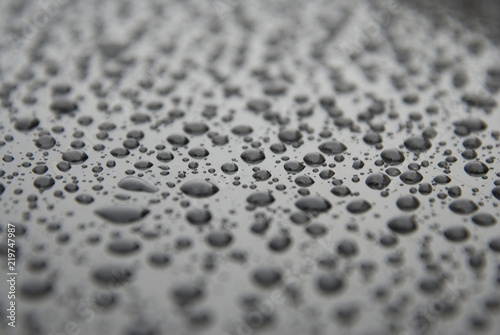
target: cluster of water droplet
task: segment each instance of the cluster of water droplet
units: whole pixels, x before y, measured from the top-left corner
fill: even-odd
[[[39,305],[54,313],[62,306],[78,313],[80,327],[100,328],[86,321],[86,312],[96,312],[103,319],[114,310],[123,310],[123,316],[112,314],[114,334],[123,330],[121,321],[127,322],[126,334],[159,334],[163,328],[238,332],[243,326],[253,330],[270,327],[314,333],[315,323],[362,330],[368,325],[379,334],[395,334],[406,329],[416,330],[409,318],[415,317],[430,326],[443,318],[458,323],[466,315],[470,331],[497,329],[492,323],[500,306],[498,295],[500,244],[497,222],[500,201],[498,109],[496,101],[499,89],[490,82],[488,97],[468,95],[466,71],[445,62],[451,57],[468,57],[481,62],[482,76],[499,78],[500,69],[487,58],[492,46],[483,45],[482,53],[471,47],[480,41],[462,33],[469,46],[444,56],[439,44],[421,36],[437,52],[420,63],[413,59],[414,47],[408,47],[396,32],[406,26],[403,19],[384,29],[385,43],[376,39],[365,46],[369,55],[329,60],[328,46],[346,23],[344,16],[326,15],[305,4],[307,12],[282,6],[311,24],[295,36],[287,18],[278,19],[285,28],[262,23],[266,19],[237,9],[229,21],[206,17],[194,26],[158,12],[151,25],[138,25],[142,13],[139,9],[127,41],[98,40],[87,55],[84,40],[75,44],[82,54],[55,62],[44,48],[58,48],[58,32],[53,41],[40,39],[33,52],[34,63],[15,71],[11,80],[3,82],[0,90],[1,108],[7,117],[2,120],[0,191],[3,216],[17,225],[18,253],[22,315],[33,334],[64,329],[64,321],[53,325],[40,320]],[[193,23],[200,15],[193,5],[170,2],[174,12]],[[458,93],[464,115],[456,115],[439,102],[442,95]],[[380,57],[391,58],[393,69],[379,77],[373,71]],[[175,29],[160,43],[153,42],[161,30],[154,25]],[[174,311],[181,321],[164,319],[157,309]],[[135,14],[124,4],[116,18],[123,20]],[[309,29],[327,35],[311,44]],[[442,302],[450,282],[456,299]],[[468,307],[481,301],[480,315]],[[307,43],[307,55],[295,43]],[[5,239],[0,244],[3,255],[7,247]],[[173,23],[163,23],[162,15],[168,16]],[[0,231],[5,233],[6,223],[0,223]],[[452,74],[453,84],[444,83]],[[106,11],[117,10],[108,3]]]

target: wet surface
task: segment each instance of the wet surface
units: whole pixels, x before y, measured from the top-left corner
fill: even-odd
[[[0,47],[0,171],[1,329],[2,334],[324,334],[498,334],[500,330],[500,230],[498,225],[500,193],[499,155],[500,151],[500,55],[497,25],[500,14],[495,1],[459,2],[454,8],[448,0],[438,7],[429,1],[357,1],[271,1],[91,1],[57,0],[47,1],[0,1],[2,36]],[[7,223],[16,224],[17,322],[14,330],[4,316],[7,306]]]

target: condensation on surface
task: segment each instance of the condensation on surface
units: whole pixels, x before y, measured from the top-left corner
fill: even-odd
[[[474,25],[475,8],[464,9],[468,19],[416,1],[252,1],[248,0],[182,1],[0,1],[0,102],[0,225],[2,254],[7,253],[6,223],[17,225],[17,333],[7,325],[5,316],[0,323],[2,334],[294,334],[499,334],[500,295],[499,164],[500,117],[498,104],[500,87],[499,46],[491,31]],[[0,305],[3,317],[7,306],[6,257],[2,257]],[[484,0],[476,15],[490,21],[497,6]]]

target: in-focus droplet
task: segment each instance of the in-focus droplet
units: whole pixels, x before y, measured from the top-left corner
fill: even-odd
[[[186,182],[181,186],[180,190],[185,194],[192,197],[197,198],[204,198],[212,196],[218,192],[219,188],[214,184],[210,182],[202,180],[191,180]]]

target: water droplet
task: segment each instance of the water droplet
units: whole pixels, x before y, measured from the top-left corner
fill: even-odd
[[[233,134],[240,136],[245,136],[250,134],[253,132],[253,128],[247,125],[237,125],[239,126],[234,126],[231,130]]]
[[[495,252],[500,253],[500,237],[497,237],[490,240],[488,246],[489,244],[490,249],[494,251]]]
[[[95,209],[95,213],[102,218],[114,223],[132,223],[142,219],[149,214],[150,210],[137,207],[127,206],[110,206],[108,207],[103,207],[96,210]]]
[[[397,216],[399,217],[392,218],[388,223],[388,227],[393,231],[400,234],[407,234],[411,233],[417,229],[417,224],[415,221],[415,217],[413,216]]]
[[[189,139],[185,136],[181,134],[172,134],[167,137],[167,141],[172,145],[175,146],[184,146],[188,144],[189,143]]]
[[[412,185],[417,184],[423,180],[423,176],[417,171],[408,170],[408,171],[403,172],[400,176],[400,180],[404,182],[405,184]]]
[[[198,286],[193,284],[187,283],[183,283],[177,285],[173,290],[172,295],[176,303],[181,306],[189,305],[203,297],[203,293],[202,289]]]
[[[477,137],[469,137],[464,140],[462,144],[467,149],[477,149],[482,145],[482,141]]]
[[[130,152],[129,150],[124,148],[119,147],[111,150],[110,153],[111,155],[118,158],[122,158],[127,156],[131,153]]]
[[[260,170],[256,172],[251,176],[257,181],[263,181],[267,180],[272,176],[270,172],[267,170]]]
[[[108,308],[112,306],[116,303],[117,299],[117,295],[114,293],[110,291],[107,291],[103,292],[99,292],[95,297],[95,304],[101,308]]]
[[[258,149],[247,149],[242,152],[241,157],[243,161],[249,164],[257,164],[263,161],[266,157],[263,151],[262,151]]]
[[[408,138],[404,143],[405,147],[410,151],[415,152],[422,152],[426,151],[430,149],[432,145],[431,141],[427,138],[422,136],[415,136]]]
[[[494,225],[497,221],[495,217],[489,213],[483,212],[485,213],[478,213],[474,215],[471,219],[476,225],[486,227]]]
[[[465,118],[467,119],[463,119],[453,122],[453,124],[457,127],[462,127],[468,130],[468,132],[479,132],[484,130],[487,128],[487,124],[482,120],[478,118]]]
[[[351,190],[346,186],[340,185],[332,188],[330,192],[335,195],[340,197],[344,197],[349,195],[351,194]]]
[[[388,164],[393,165],[397,165],[401,164],[405,161],[405,157],[402,152],[396,149],[385,149],[380,155],[383,161]]]
[[[205,133],[209,130],[209,128],[205,123],[201,122],[193,122],[189,123],[186,123],[183,128],[183,129],[187,134],[194,135],[201,135]]]
[[[294,212],[290,217],[291,221],[294,223],[299,225],[308,223],[310,221],[309,217],[306,213],[302,212]]]
[[[41,135],[40,137],[35,140],[34,141],[35,145],[40,149],[44,149],[45,150],[52,148],[56,143],[55,139],[51,136],[49,135]]]
[[[19,131],[26,132],[31,130],[35,128],[39,125],[39,121],[36,117],[32,116],[27,116],[25,117],[21,117],[17,118],[14,124],[14,128]]]
[[[213,231],[208,234],[207,239],[208,244],[212,246],[213,247],[219,248],[226,247],[232,242],[233,238],[231,234],[227,232],[223,231]]]
[[[403,211],[412,211],[417,209],[420,205],[420,201],[415,196],[411,195],[404,195],[406,196],[401,196],[397,201],[396,203],[398,208]]]
[[[317,152],[310,152],[312,153],[307,153],[303,158],[304,162],[309,166],[319,166],[325,162],[325,157],[321,154]]]
[[[272,267],[262,267],[260,268],[259,268],[253,272],[253,278],[258,285],[265,287],[269,287],[274,285],[281,281],[282,276],[281,272],[278,268]]]
[[[363,199],[358,199],[350,202],[346,207],[347,211],[348,211],[353,214],[361,214],[366,212],[372,208],[372,205],[367,201]]]
[[[471,161],[466,164],[464,168],[465,172],[471,176],[472,176],[476,177],[485,175],[488,173],[489,169],[485,164],[479,161]]]
[[[221,166],[221,170],[225,173],[230,175],[236,173],[238,170],[238,166],[234,163],[225,163]]]
[[[41,192],[51,188],[55,183],[55,181],[52,177],[43,175],[45,176],[40,176],[35,179],[33,183],[34,187],[38,189]]]
[[[319,150],[324,153],[328,155],[339,154],[347,150],[347,147],[342,143],[335,140],[331,140],[323,143],[318,146]]]
[[[479,209],[478,205],[473,201],[468,199],[458,199],[460,200],[456,200],[449,204],[449,207],[451,211],[458,214],[467,215],[473,213]]]
[[[284,169],[289,173],[297,173],[302,171],[305,167],[306,166],[302,163],[297,161],[287,161],[284,165]]]
[[[496,199],[500,200],[500,186],[493,188],[492,193],[492,194]]]
[[[376,145],[377,144],[382,143],[382,138],[378,133],[374,132],[368,132],[368,133],[364,135],[363,140],[366,144],[372,145]]]
[[[142,160],[135,163],[134,162],[134,167],[139,170],[146,170],[152,167],[153,165],[153,163],[148,161]]]
[[[358,248],[356,242],[351,240],[343,240],[338,244],[337,249],[338,254],[345,257],[350,257],[355,256],[358,252]]]
[[[290,128],[286,128],[288,129],[283,129],[279,132],[278,137],[282,142],[289,144],[295,143],[302,139],[302,134],[299,130]]]
[[[298,209],[308,212],[323,212],[328,211],[331,207],[331,205],[329,201],[322,197],[318,196],[314,197],[315,196],[308,196],[310,197],[306,197],[299,199],[295,204]]]
[[[257,206],[265,206],[269,205],[275,201],[275,199],[269,191],[264,191],[262,192],[256,192],[247,197],[247,201],[251,204]]]
[[[90,195],[86,194],[80,194],[75,197],[75,199],[76,201],[81,204],[89,204],[93,202],[94,202],[94,198]]]
[[[470,160],[475,159],[478,155],[476,151],[472,149],[468,149],[462,152],[462,157],[468,160]]]
[[[38,299],[47,296],[52,290],[53,286],[51,282],[43,279],[37,278],[33,278],[23,281],[21,284],[21,291],[23,295],[27,298],[32,299]]]
[[[163,267],[169,264],[170,262],[170,256],[167,254],[163,252],[157,251],[159,252],[152,252],[149,256],[149,262],[153,265],[157,267]]]
[[[57,98],[51,103],[50,108],[50,109],[56,113],[61,114],[65,114],[70,113],[76,110],[77,109],[77,105],[73,102],[69,100],[62,98]]]
[[[446,184],[450,183],[452,179],[449,176],[445,175],[438,175],[433,178],[433,181],[438,184]]]
[[[62,154],[62,158],[63,160],[73,164],[85,162],[88,158],[87,154],[84,152],[80,150],[69,150]]]
[[[453,242],[462,242],[469,238],[469,233],[467,229],[465,227],[459,226],[454,226],[452,227],[447,228],[443,231],[443,235],[449,240]]]
[[[295,178],[295,182],[298,186],[303,187],[308,187],[314,184],[314,180],[308,176],[303,175]]]
[[[208,224],[212,218],[211,212],[205,209],[190,209],[186,214],[186,218],[188,222],[194,225],[199,226]]]
[[[122,255],[127,255],[135,252],[139,250],[141,245],[138,241],[130,239],[122,238],[109,242],[108,246],[108,250],[114,253]]]
[[[118,185],[121,188],[129,191],[144,192],[153,193],[158,191],[158,188],[157,188],[145,181],[140,178],[131,176],[127,177],[126,177],[119,182]]]
[[[320,223],[312,223],[305,228],[305,230],[310,236],[314,237],[318,237],[322,236],[326,234],[328,230],[326,226]]]
[[[273,153],[278,154],[285,152],[287,149],[285,145],[281,143],[275,143],[270,146],[270,149]]]
[[[276,252],[282,252],[289,248],[291,244],[291,239],[289,236],[283,235],[279,235],[270,239],[269,243],[268,245],[270,249]]]
[[[392,235],[385,235],[380,238],[380,244],[384,246],[385,247],[391,247],[395,246],[398,242],[398,240],[396,236]]]
[[[343,281],[341,277],[333,273],[329,273],[321,275],[320,275],[317,280],[317,285],[320,290],[324,293],[327,294],[331,294],[339,292],[343,287],[344,285]]]
[[[188,151],[188,155],[192,157],[193,158],[199,159],[207,157],[209,155],[209,151],[206,149],[202,147],[197,147],[193,148]]]
[[[163,152],[159,152],[156,157],[160,162],[169,162],[173,160],[174,159],[174,155],[171,152],[167,151],[161,151]]]
[[[380,173],[373,173],[368,176],[366,180],[366,184],[369,188],[377,190],[381,190],[385,188],[390,184],[391,180],[386,174]]]
[[[100,283],[106,285],[119,285],[121,286],[130,281],[133,277],[133,273],[132,269],[126,266],[112,263],[113,264],[105,264],[95,267],[92,272],[95,279]]]
[[[191,180],[184,183],[180,188],[182,192],[189,196],[197,198],[204,198],[209,197],[217,193],[219,189],[216,185],[210,182],[202,180]]]

